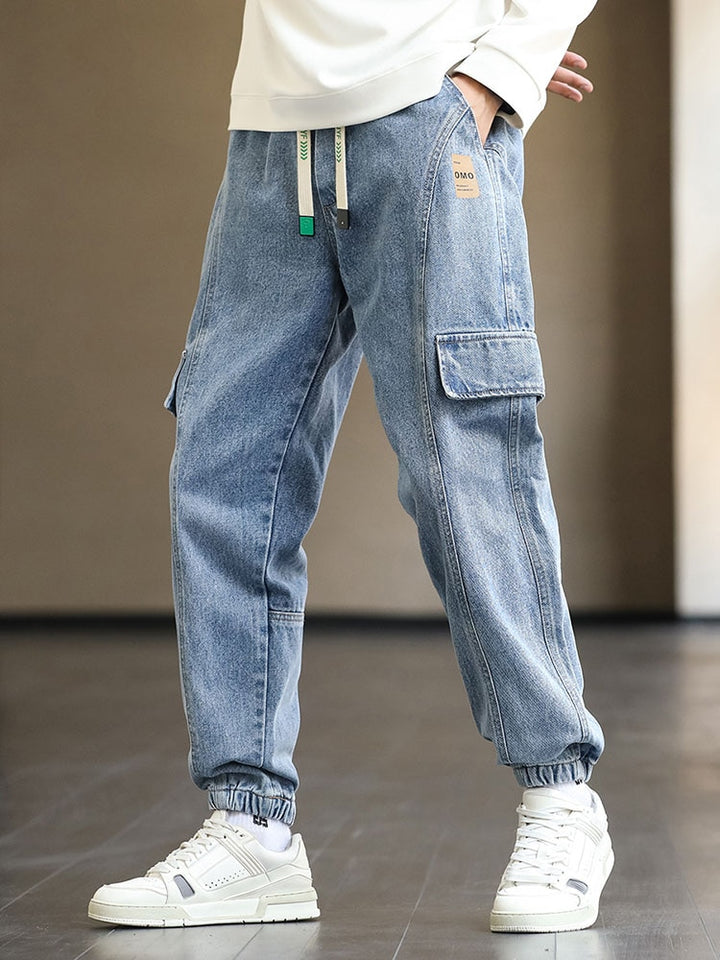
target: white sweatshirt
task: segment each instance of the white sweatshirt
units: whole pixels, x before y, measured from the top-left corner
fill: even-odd
[[[525,133],[545,105],[546,87],[569,44],[576,27],[591,12],[596,0],[246,0],[241,48],[233,81],[229,129],[276,131],[338,127],[376,119],[439,93],[444,75],[460,71],[487,85],[516,112],[507,118]]]

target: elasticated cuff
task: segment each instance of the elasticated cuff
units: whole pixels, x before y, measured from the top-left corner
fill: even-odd
[[[214,788],[208,791],[208,803],[210,809],[231,810],[282,821],[289,826],[293,824],[296,814],[296,808],[294,799],[281,796],[266,796],[244,789],[228,786],[220,788]]]
[[[513,766],[513,772],[519,784],[525,787],[551,786],[560,783],[579,781],[588,782],[592,773],[593,764],[585,759],[578,760],[555,764],[549,764]]]

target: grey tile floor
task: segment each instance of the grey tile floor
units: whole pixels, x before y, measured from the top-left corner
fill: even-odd
[[[720,625],[580,627],[578,633],[588,705],[603,723],[608,746],[592,780],[608,808],[617,862],[602,899],[599,921],[591,930],[555,935],[502,935],[489,933],[488,913],[496,885],[513,844],[519,790],[508,770],[496,766],[492,747],[476,734],[445,629],[405,632],[308,630],[302,681],[303,726],[296,759],[302,776],[297,824],[309,849],[322,915],[318,922],[157,930],[111,929],[86,919],[86,902],[98,884],[139,874],[196,830],[205,814],[203,795],[190,784],[186,771],[187,746],[172,635],[166,630],[7,633],[0,638],[0,788],[2,792],[0,852],[0,955],[6,960],[151,960],[169,957],[185,960],[343,960],[552,960],[717,959],[720,934]]]

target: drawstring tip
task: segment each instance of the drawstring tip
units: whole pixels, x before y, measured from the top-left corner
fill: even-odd
[[[301,236],[314,236],[314,216],[307,216],[299,215],[299,232]]]
[[[337,208],[337,224],[338,228],[343,229],[349,229],[350,224],[349,217],[349,210],[340,208]]]

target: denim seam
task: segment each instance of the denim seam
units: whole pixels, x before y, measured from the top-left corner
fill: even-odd
[[[548,609],[541,583],[540,573],[536,559],[538,552],[537,547],[526,517],[517,471],[518,458],[515,450],[519,435],[519,421],[521,401],[514,397],[510,399],[507,448],[508,470],[514,506],[518,524],[525,547],[535,583],[544,643],[548,656],[577,715],[582,739],[586,740],[589,734],[580,709],[554,654],[549,639],[549,633],[555,634],[556,627],[552,613]]]
[[[511,303],[510,282],[509,284],[510,272],[508,250],[507,227],[504,204],[499,187],[496,171],[490,157],[491,150],[485,150],[484,156],[489,178],[492,188],[496,217],[498,242],[501,256],[503,297],[505,305],[505,318],[508,329],[513,327],[513,312]]]
[[[265,652],[263,699],[262,743],[259,767],[264,764],[267,745],[267,705],[269,697],[269,665],[270,649],[269,637],[271,620],[290,622],[296,619],[305,619],[285,616],[283,611],[276,611],[269,605],[269,590],[267,580],[268,565],[274,531],[275,513],[280,480],[288,449],[315,379],[318,369],[327,350],[336,323],[333,323],[319,362],[312,375],[294,421],[291,427],[277,467],[271,507],[268,522],[268,534],[263,565],[263,587],[265,594],[266,611]],[[326,211],[320,200],[315,161],[317,148],[317,136],[311,131],[312,178],[315,192],[323,217],[323,221],[327,221]],[[317,243],[319,238],[313,238]]]
[[[274,531],[275,512],[280,481],[285,463],[288,450],[307,403],[319,371],[322,367],[335,333],[338,323],[338,314],[337,309],[326,340],[315,368],[310,378],[303,398],[294,421],[289,431],[286,443],[276,473],[272,504],[270,512],[267,541],[263,566],[263,585],[265,592],[267,616],[268,620],[265,638],[265,708],[267,704],[269,676],[269,622],[270,616],[269,591],[267,581],[267,574],[269,558]],[[266,745],[267,721],[267,708],[264,712],[262,731],[262,749],[260,767],[264,764]]]
[[[195,365],[210,305],[214,299],[219,251],[219,235],[222,231],[226,206],[224,192],[221,205],[217,206],[220,200],[219,191],[215,209],[211,217],[212,237],[212,249],[208,264],[208,272],[202,305],[198,319],[198,328],[192,352],[186,356],[187,368],[183,390],[178,396],[176,392],[176,448],[180,444],[182,432],[180,413],[190,387],[192,370]],[[190,775],[195,779],[195,772],[192,760],[193,753],[192,746],[195,740],[195,720],[192,715],[190,705],[184,691],[188,680],[186,670],[184,652],[186,595],[184,570],[179,548],[179,533],[177,512],[178,458],[176,454],[174,461],[171,481],[173,507],[172,516],[173,538],[174,542],[173,551],[176,566],[177,606],[176,628],[178,636],[178,652],[181,676],[183,681],[181,685],[184,708],[191,742],[190,761]],[[225,176],[220,189],[224,191]]]
[[[184,631],[185,591],[183,569],[180,555],[177,510],[177,483],[178,463],[177,456],[174,456],[171,473],[173,546],[172,551],[175,564],[176,600],[177,614],[175,619],[178,639],[178,652],[180,671],[183,681],[181,688],[182,699],[192,746],[194,725],[189,700],[185,694],[185,681],[187,677],[185,666],[183,648]],[[189,759],[190,774],[195,780],[195,772],[193,767],[191,747]],[[176,423],[176,433],[179,427]]]
[[[578,755],[569,757],[563,760],[554,760],[540,761],[533,763],[518,763],[510,765],[514,768],[541,767],[555,768],[560,766],[574,764],[580,762],[584,762],[582,754],[578,752]]]
[[[334,223],[335,217],[333,213],[333,208],[334,204],[321,204],[321,209],[329,240],[337,259],[338,255],[337,242],[334,230]]]
[[[279,620],[296,621],[302,621],[304,618],[304,611],[300,610],[299,611],[291,610],[280,610],[268,607],[268,617]]]
[[[488,389],[474,392],[454,391],[448,395],[458,399],[508,398],[513,397],[539,396],[536,389],[529,389],[525,386],[519,387],[508,386],[497,389]]]
[[[485,342],[489,340],[528,340],[537,341],[537,335],[534,330],[524,329],[514,329],[478,331],[468,332],[452,332],[437,334],[436,338],[441,342],[451,341],[452,342],[458,341]]]
[[[445,536],[445,546],[449,548],[454,585],[461,597],[470,630],[481,656],[484,669],[483,674],[489,694],[488,698],[498,751],[509,759],[508,747],[496,689],[489,663],[474,620],[460,564],[457,548],[453,534],[449,508],[440,458],[432,420],[427,368],[427,330],[425,302],[425,286],[427,247],[431,210],[441,158],[453,132],[467,111],[467,105],[463,102],[461,109],[451,112],[437,136],[431,155],[426,184],[423,195],[424,222],[422,226],[420,277],[420,305],[422,352],[422,367],[423,417],[426,437],[431,455],[431,479],[436,484],[439,495],[436,500],[441,504],[440,519]],[[435,354],[435,347],[433,342],[433,358]]]

